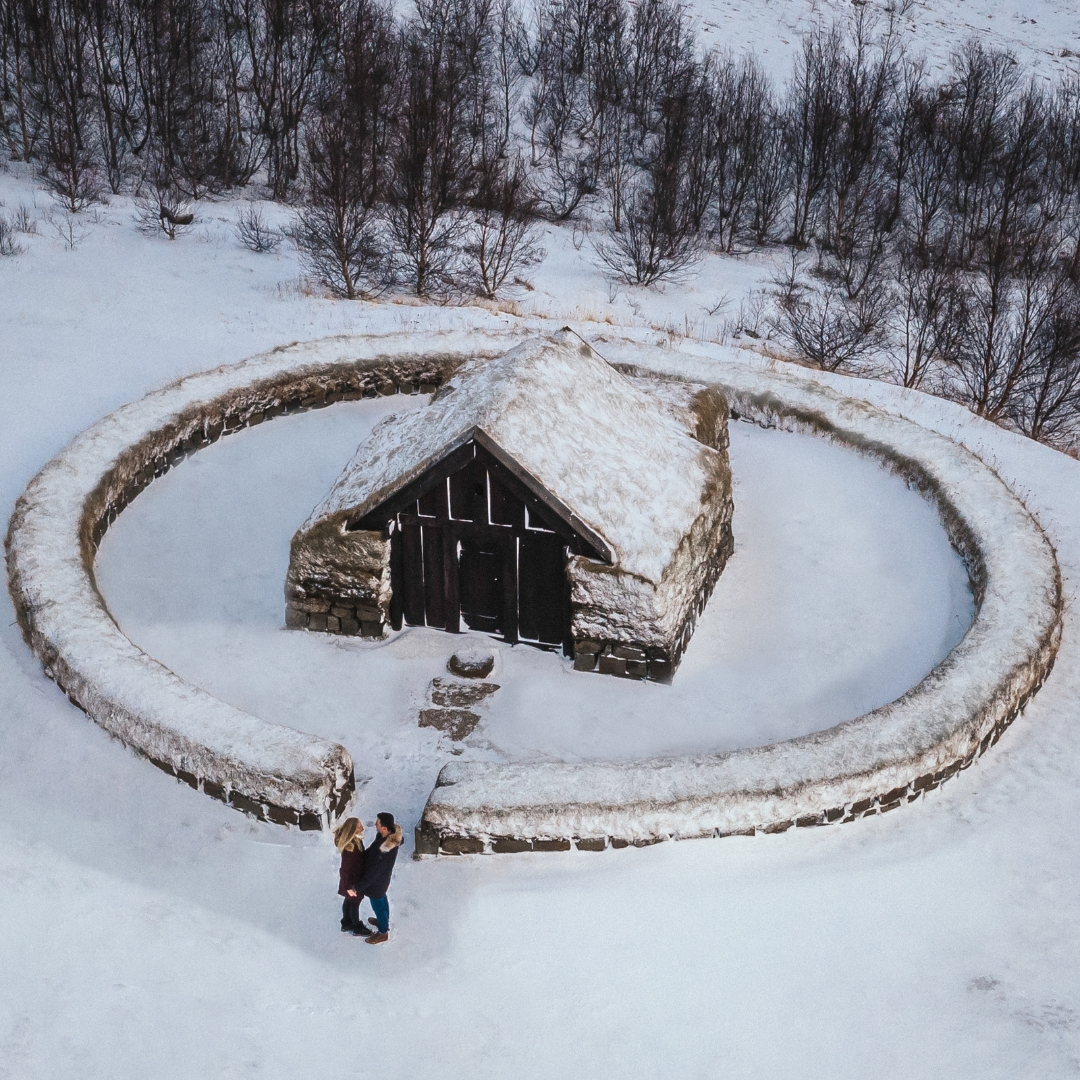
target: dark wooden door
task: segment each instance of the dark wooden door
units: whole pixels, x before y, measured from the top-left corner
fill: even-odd
[[[501,635],[508,641],[526,640],[540,645],[565,646],[569,635],[570,605],[566,539],[547,524],[539,510],[501,481],[496,463],[478,456],[422,493],[408,509],[398,513],[392,537],[391,566],[393,597],[391,608],[392,625],[425,625],[458,633],[462,622],[471,629]]]
[[[566,572],[566,546],[561,537],[551,532],[538,532],[526,531],[519,539],[518,572],[519,633],[522,639],[553,645],[562,644],[567,635],[569,619],[569,583]]]
[[[459,544],[459,590],[462,619],[469,628],[489,632],[499,632],[501,627],[504,555],[500,545],[487,540],[475,539],[463,539]]]

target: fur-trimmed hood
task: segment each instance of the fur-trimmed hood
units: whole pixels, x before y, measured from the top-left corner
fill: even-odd
[[[383,841],[379,846],[380,850],[386,854],[403,843],[403,833],[400,824],[395,824],[394,828]]]

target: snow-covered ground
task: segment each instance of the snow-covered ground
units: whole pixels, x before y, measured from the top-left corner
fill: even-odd
[[[1039,78],[1048,79],[1075,69],[1080,50],[1080,25],[1074,0],[859,0],[871,25],[881,30],[887,27],[891,12],[900,41],[910,53],[926,55],[931,73],[946,71],[952,52],[972,38],[987,48],[1008,49]],[[787,78],[802,35],[816,25],[849,19],[853,9],[849,0],[696,0],[690,5],[698,17],[698,31],[703,45],[737,52],[754,51],[770,73],[780,81]]]
[[[350,749],[359,774],[373,778],[364,799],[391,800],[416,818],[440,768],[454,754],[469,759],[617,760],[728,749],[796,736],[861,714],[894,699],[928,672],[961,637],[972,615],[964,566],[949,546],[934,509],[875,463],[813,437],[735,425],[731,437],[737,501],[736,548],[671,687],[574,674],[567,659],[526,646],[507,647],[475,634],[498,650],[500,691],[483,707],[483,721],[463,746],[416,725],[427,687],[460,641],[436,631],[411,628],[383,643],[284,631],[282,591],[291,533],[326,490],[358,441],[381,415],[421,400],[397,398],[349,404],[256,427],[216,444],[150,487],[106,534],[97,563],[97,583],[121,627],[137,644],[183,677],[248,712],[342,742]]]
[[[391,893],[395,938],[379,950],[337,933],[335,857],[327,837],[257,824],[153,770],[85,719],[42,674],[20,637],[4,595],[0,654],[0,1077],[542,1077],[1058,1077],[1080,1073],[1080,843],[1073,825],[1080,761],[1076,723],[1080,653],[1070,612],[1056,670],[1024,716],[980,763],[917,805],[851,826],[601,853],[400,861]],[[252,256],[230,238],[228,204],[205,208],[203,225],[174,244],[140,237],[119,200],[70,251],[44,221],[22,257],[0,260],[0,510],[5,518],[28,479],[76,433],[108,411],[173,378],[292,340],[345,332],[507,324],[511,317],[482,310],[337,303],[303,293],[293,254]],[[745,540],[768,536],[773,548],[741,549],[715,598],[756,619],[757,653],[774,652],[767,694],[777,703],[816,689],[797,679],[791,649],[820,653],[821,724],[881,699],[941,655],[963,601],[919,502],[869,464],[822,443],[737,426],[733,435]],[[315,659],[335,682],[359,645],[280,632],[282,548],[358,438],[335,431],[351,414],[342,407],[269,424],[203,452],[140,497],[105,540],[102,587],[136,637],[243,705],[286,709],[286,655],[259,673],[259,629]],[[992,463],[1038,514],[1057,548],[1071,603],[1080,569],[1080,464],[930,398],[852,381],[849,389],[965,442]],[[686,289],[615,296],[569,236],[554,232],[525,311],[700,329],[719,296],[738,298],[769,275],[768,262],[712,260]],[[404,744],[365,744],[328,688],[319,729],[392,754],[367,772],[403,781],[363,789],[359,808],[365,820],[387,807],[406,819],[439,753],[430,732],[413,731],[415,760],[398,767]],[[736,668],[755,636],[728,639],[712,605],[678,676],[690,685],[709,650]],[[803,506],[817,494],[835,498],[861,536],[797,529]],[[831,596],[804,573],[773,580],[768,563],[788,551],[846,584]],[[505,724],[501,752],[600,753],[605,748],[524,745]],[[0,197],[10,209],[35,198],[27,178],[0,173]],[[364,708],[397,692],[359,677],[350,693]],[[766,583],[790,608],[760,612],[748,591]],[[850,620],[828,651],[822,634],[841,609]],[[209,595],[195,580],[206,559],[221,590]],[[630,693],[630,687],[596,677],[586,692]],[[191,620],[203,620],[213,649],[198,646]],[[889,618],[874,624],[868,579]],[[872,556],[909,575],[874,574]],[[423,684],[401,675],[401,695],[422,693]]]

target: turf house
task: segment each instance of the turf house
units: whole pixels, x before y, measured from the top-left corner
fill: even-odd
[[[466,628],[566,652],[577,669],[668,682],[732,548],[732,498],[727,453],[727,405],[716,388],[644,380],[622,373],[570,332],[532,339],[497,358],[467,361],[438,390],[428,406],[387,417],[360,446],[333,487],[293,538],[286,587],[288,627],[372,637],[422,624],[454,633]]]

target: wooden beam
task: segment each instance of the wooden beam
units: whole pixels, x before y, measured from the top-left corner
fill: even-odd
[[[345,527],[347,531],[362,530],[378,531],[386,528],[388,522],[438,485],[445,482],[447,477],[467,465],[475,457],[475,448],[471,431],[466,437],[466,441],[447,450],[420,475],[389,495],[373,508],[359,517],[353,517],[348,520]]]
[[[457,536],[452,522],[447,522],[442,530],[443,540],[443,593],[445,620],[445,629],[452,633],[460,633],[459,565],[457,549],[458,545]]]
[[[518,622],[517,537],[511,535],[509,542],[502,546],[503,570],[502,574],[500,626],[505,640],[512,644],[518,641]]]

